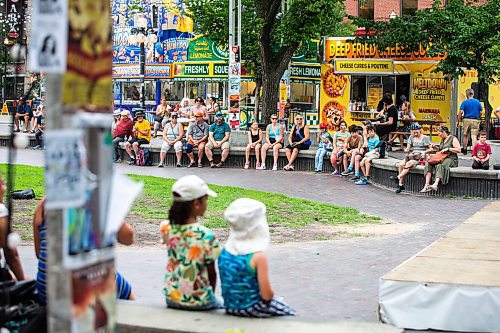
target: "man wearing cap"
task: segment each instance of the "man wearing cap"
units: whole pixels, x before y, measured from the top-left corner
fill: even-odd
[[[460,107],[459,119],[457,120],[459,121],[463,119],[462,130],[462,144],[463,142],[462,153],[467,156],[468,143],[469,139],[469,131],[472,137],[472,147],[474,147],[476,143],[477,139],[477,135],[479,130],[479,119],[481,115],[483,108],[481,104],[478,100],[474,98],[474,89],[467,89],[466,92],[467,99],[463,101]]]
[[[132,146],[136,157],[139,152],[139,146],[143,144],[149,144],[151,139],[151,126],[149,122],[145,118],[144,109],[138,109],[135,113],[136,121],[132,129],[133,137],[132,139],[125,143],[125,147],[126,151],[130,158],[130,165],[136,164],[135,158],[131,151],[130,147]]]
[[[231,132],[230,126],[225,122],[222,113],[220,111],[215,114],[216,120],[209,128],[209,138],[208,142],[205,147],[205,152],[209,161],[211,168],[218,167],[223,167],[226,160],[229,154],[229,140]],[[221,161],[217,164],[214,163],[213,158],[213,154],[212,150],[217,148],[221,150]]]
[[[121,162],[120,155],[120,148],[119,143],[125,141],[127,137],[132,137],[133,133],[133,129],[134,125],[132,120],[130,118],[130,113],[127,109],[120,112],[120,117],[121,115],[120,121],[116,124],[115,129],[113,133],[113,158],[114,162],[119,163]]]
[[[187,133],[187,137],[186,152],[190,160],[188,167],[192,167],[196,165],[194,157],[193,148],[198,148],[198,162],[197,166],[200,168],[203,167],[202,160],[204,152],[205,146],[207,142],[209,134],[209,126],[204,120],[202,111],[195,114],[195,122],[191,123],[188,128]]]

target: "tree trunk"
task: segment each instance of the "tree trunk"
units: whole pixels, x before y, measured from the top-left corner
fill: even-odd
[[[257,80],[256,78],[256,86],[254,94],[255,100],[254,98],[254,103],[255,107],[254,110],[254,114],[253,116],[256,121],[260,122],[259,119],[260,99],[260,93],[262,85],[262,80],[258,78]]]
[[[280,80],[282,75],[278,76],[277,73],[268,73],[270,74],[263,73],[262,82],[263,95],[262,112],[261,123],[270,123],[270,118],[272,114],[276,113],[277,108],[279,99],[279,88]]]
[[[480,78],[478,84],[479,82],[480,96],[483,101],[484,101],[485,109],[485,130],[487,134],[488,139],[489,138],[490,130],[490,122],[492,110],[492,107],[489,101],[489,86],[486,82],[485,80]],[[480,75],[477,76],[481,77]]]

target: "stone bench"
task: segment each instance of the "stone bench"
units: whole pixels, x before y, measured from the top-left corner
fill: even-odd
[[[295,163],[295,170],[308,171],[314,171],[315,165],[315,156],[317,148],[311,146],[310,150],[301,151]],[[238,146],[232,141],[229,142],[231,143],[229,156],[225,164],[228,167],[243,168],[245,161],[245,156],[246,146]],[[157,165],[159,163],[161,144],[153,143],[154,144],[141,145],[141,148],[149,148],[153,165]],[[278,168],[282,169],[288,162],[286,158],[285,148],[279,150]],[[173,149],[172,149],[167,153],[166,162],[166,166],[174,166],[176,163],[176,158]],[[272,169],[273,159],[273,150],[267,150],[266,166],[268,169]],[[329,156],[324,157],[323,171],[328,172],[333,172],[333,168],[329,160]],[[255,153],[252,149],[250,160],[250,168],[255,168],[256,164]],[[190,163],[184,149],[182,157],[182,163],[185,167]],[[128,161],[129,159],[123,148],[123,143],[119,143],[122,148],[121,160]],[[220,149],[214,149],[214,160],[217,162],[220,158]],[[204,155],[204,165],[208,167],[208,161]],[[196,160],[197,148],[193,149]]]
[[[461,167],[451,168],[450,173],[450,182],[446,185],[440,185],[438,192],[419,193],[425,184],[424,173],[424,166],[418,165],[411,169],[409,173],[405,178],[405,191],[410,193],[422,195],[446,197],[460,197],[473,198],[496,199],[500,199],[500,171],[494,170],[474,170],[469,167]],[[372,161],[372,165],[370,181],[375,184],[390,189],[396,189],[396,184],[388,177],[397,175],[400,160],[391,157],[383,159],[376,159]]]
[[[117,311],[117,333],[183,333],[187,332],[194,333],[200,332],[209,333],[243,332],[248,333],[278,332],[297,333],[328,333],[332,332],[341,333],[399,333],[403,330],[388,325],[376,323],[322,321],[311,318],[307,320],[299,317],[288,317],[260,319],[239,318],[225,314],[222,310],[214,311],[185,311],[169,309],[158,306],[146,306],[131,302],[118,302]]]

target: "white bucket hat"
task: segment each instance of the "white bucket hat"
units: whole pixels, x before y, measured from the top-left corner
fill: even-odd
[[[171,190],[180,196],[174,196],[174,201],[179,202],[186,202],[195,200],[207,195],[212,197],[216,197],[217,195],[214,191],[210,190],[205,182],[199,177],[195,175],[190,175],[181,178],[174,183]]]
[[[270,241],[269,229],[266,217],[266,206],[261,202],[253,199],[245,198],[241,198],[232,202],[224,212],[224,218],[230,223],[230,233],[225,247],[228,252],[234,255],[243,255],[263,251],[268,248]]]

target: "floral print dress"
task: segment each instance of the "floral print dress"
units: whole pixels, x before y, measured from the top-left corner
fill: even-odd
[[[201,307],[214,302],[215,298],[208,276],[207,265],[215,262],[220,252],[219,244],[212,231],[198,223],[183,225],[173,225],[163,222],[161,231],[168,250],[168,261],[166,269],[164,292],[167,302],[171,302],[179,305],[183,307]]]

